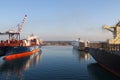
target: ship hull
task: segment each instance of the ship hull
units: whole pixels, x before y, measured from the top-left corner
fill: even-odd
[[[120,53],[119,55],[120,52],[110,52],[99,49],[91,48],[90,47],[89,51],[92,56],[98,63],[98,64],[104,68],[117,76],[119,76],[120,78]]]
[[[7,46],[3,47],[0,47],[0,56],[4,56],[3,59],[7,61],[8,60],[12,60],[21,58],[29,56],[39,51],[40,51],[40,46],[36,45],[37,46],[26,46],[22,47],[24,46],[12,47]]]
[[[77,46],[73,46],[74,49],[80,50],[81,49]]]
[[[79,48],[81,47],[73,46],[74,49],[81,51],[89,51],[89,47]]]

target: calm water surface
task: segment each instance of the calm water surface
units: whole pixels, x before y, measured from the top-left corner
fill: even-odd
[[[90,55],[88,52],[81,52],[73,49],[72,46],[46,46],[42,47],[42,52],[37,53],[34,55],[30,56],[30,57],[18,60],[11,61],[7,62],[1,61],[0,64],[0,80],[120,80],[120,78],[118,78],[105,70],[98,65],[95,61]]]

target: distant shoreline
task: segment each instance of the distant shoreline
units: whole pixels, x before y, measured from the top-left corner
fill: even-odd
[[[43,47],[44,46],[52,46],[50,45],[55,46],[70,46],[71,45],[71,41],[44,41]]]
[[[73,41],[44,41],[43,44],[43,46],[72,46],[71,43]],[[90,43],[90,47],[94,48],[98,48],[102,46],[102,42],[98,41],[91,41]]]

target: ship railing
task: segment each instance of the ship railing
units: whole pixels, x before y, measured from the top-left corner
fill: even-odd
[[[19,46],[20,42],[21,43],[23,42],[20,40],[9,40],[3,41],[3,40],[0,42],[0,46]]]
[[[92,48],[97,48],[95,49],[100,48],[101,48],[101,45],[103,45],[99,42],[93,42],[91,43],[90,43],[89,47]]]
[[[120,52],[120,44],[109,44],[105,42],[102,42],[98,43],[90,43],[90,48],[99,49],[104,51],[113,52]]]
[[[114,52],[119,51],[120,51],[120,44],[109,44],[105,43],[107,44],[102,44],[101,48],[106,51],[110,51],[112,52],[116,51]]]

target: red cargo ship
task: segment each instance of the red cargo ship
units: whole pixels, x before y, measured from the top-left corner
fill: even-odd
[[[21,25],[18,26],[18,31],[16,32],[12,30],[10,30],[4,33],[0,33],[0,35],[8,35],[9,39],[5,40],[1,40],[0,43],[0,56],[2,56],[4,60],[11,60],[25,57],[29,56],[35,53],[36,52],[40,51],[40,49],[42,41],[35,36],[33,34],[28,37],[29,38],[24,39],[20,39],[20,33],[22,30],[24,23],[26,19],[27,15],[25,15],[25,16],[21,24]]]

